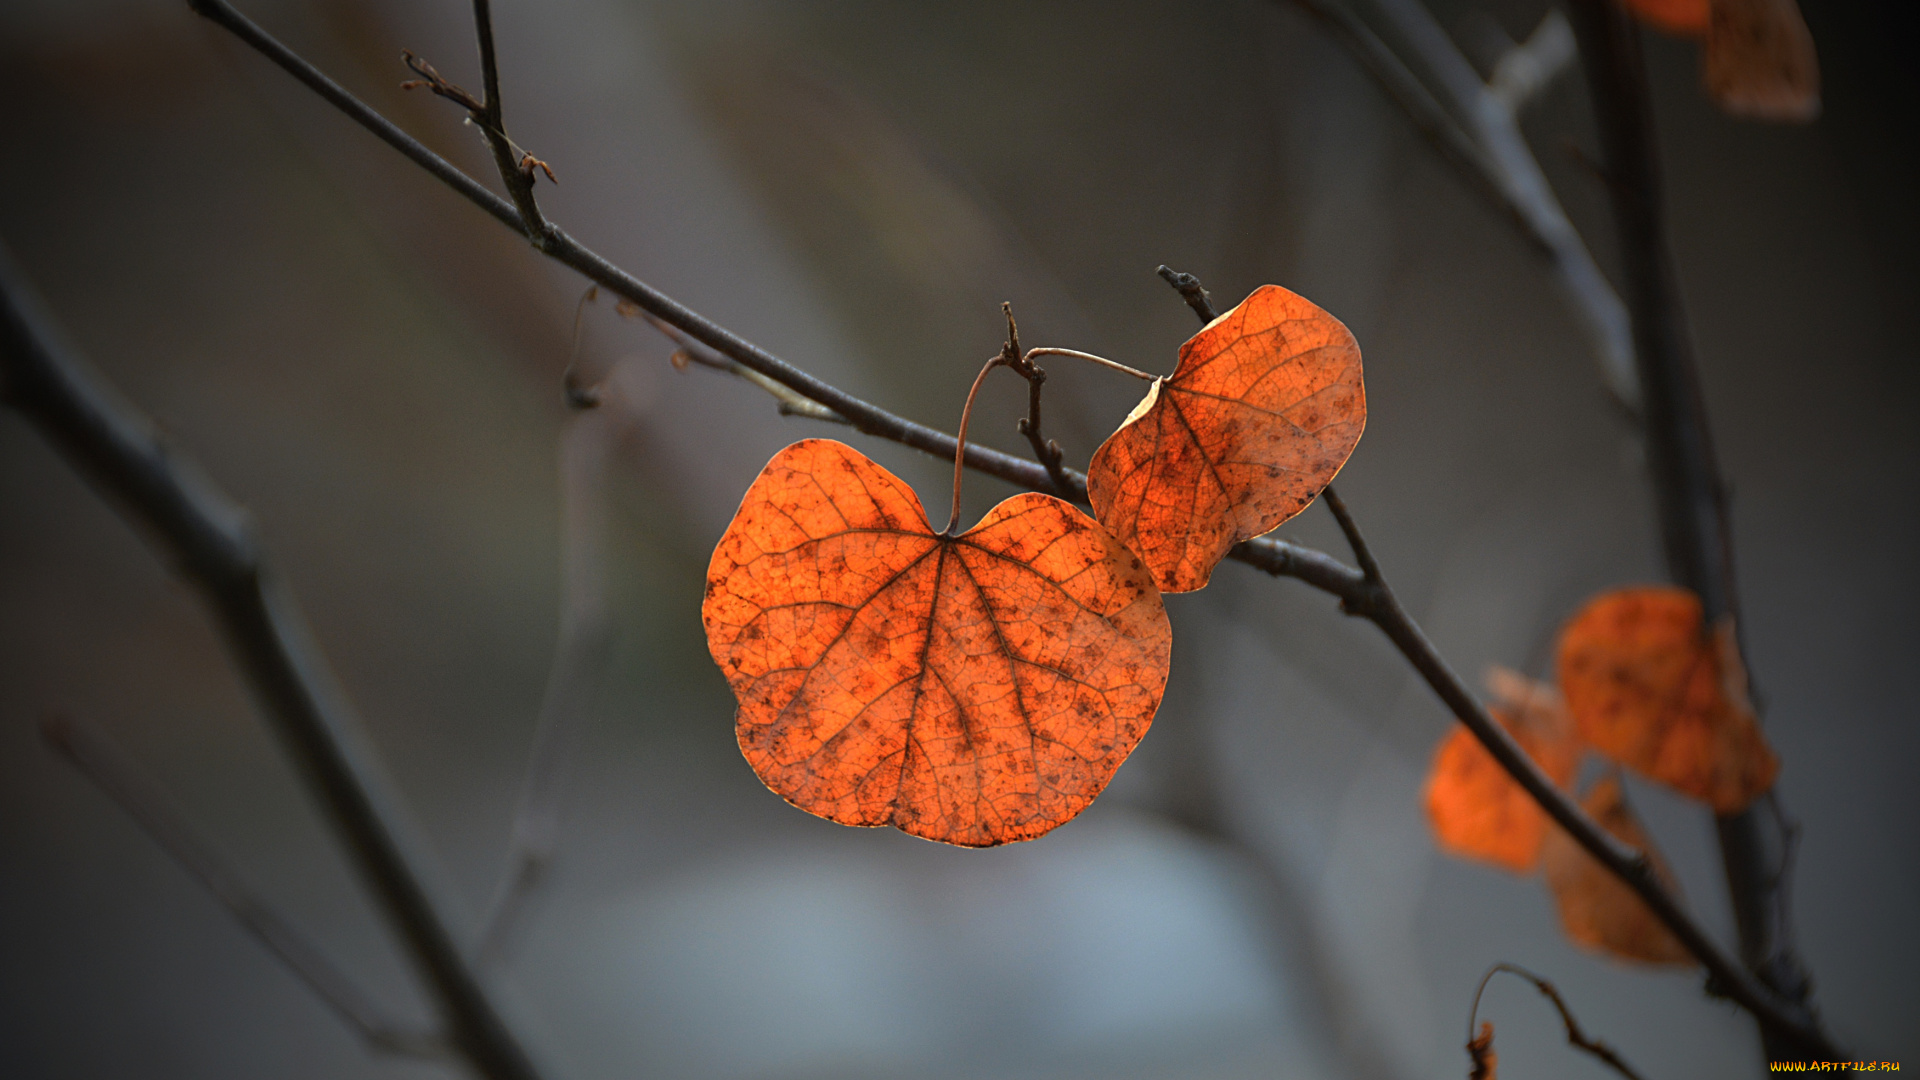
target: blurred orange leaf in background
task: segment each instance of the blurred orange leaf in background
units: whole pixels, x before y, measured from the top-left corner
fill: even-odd
[[[1424,792],[1425,809],[1441,849],[1459,857],[1483,860],[1524,875],[1535,869],[1549,822],[1546,814],[1464,725],[1456,723],[1437,749]],[[1563,788],[1571,786],[1579,755],[1572,722],[1554,689],[1502,668],[1493,668],[1488,675],[1489,688],[1498,702],[1488,708],[1553,782]]]
[[[1349,457],[1365,426],[1366,408],[1359,347],[1346,327],[1326,311],[1284,288],[1267,284],[1184,343],[1174,375],[1155,380],[1144,399],[1095,453],[1088,472],[1088,491],[1096,516],[1117,539],[1144,558],[1162,592],[1186,592],[1204,587],[1214,567],[1235,543],[1266,533],[1302,510],[1325,488]]]
[[[1077,508],[1047,495],[1021,494],[1001,502],[974,529],[953,538],[935,532],[909,486],[844,443],[810,438],[779,451],[752,485],[711,559],[703,614],[710,650],[738,697],[736,731],[740,747],[762,782],[797,807],[846,825],[893,826],[920,837],[966,846],[989,846],[1036,837],[1074,817],[1092,801],[1149,728],[1168,675],[1171,631],[1160,597],[1142,563]]]
[[[1658,965],[1694,966],[1696,961],[1631,888],[1605,868],[1558,825],[1551,827],[1542,849],[1543,870],[1566,935],[1575,943],[1622,958]],[[1625,802],[1618,778],[1610,775],[1596,782],[1582,802],[1584,810],[1611,835],[1647,854],[1666,890],[1677,896],[1679,892],[1666,864]]]
[[[1781,122],[1808,122],[1820,112],[1820,79],[1814,43],[1795,0],[1713,0],[1706,36],[1703,75],[1708,92],[1724,111],[1749,118]]]
[[[1721,814],[1739,811],[1772,786],[1779,762],[1760,731],[1745,689],[1746,680],[1730,621],[1705,634],[1700,602],[1692,593],[1674,587],[1646,587],[1607,592],[1589,602],[1562,630],[1558,652],[1559,684],[1584,742],[1621,763],[1706,803]]]
[[[1708,30],[1710,0],[1623,0],[1627,9],[1639,19],[1663,31],[1680,36],[1703,37]]]

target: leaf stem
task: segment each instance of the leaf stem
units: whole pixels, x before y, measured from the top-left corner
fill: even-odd
[[[1037,347],[1026,352],[1023,358],[1029,360],[1034,356],[1053,355],[1075,358],[1092,362],[1146,381],[1154,381],[1159,377],[1113,360],[1077,350],[1049,347]]]
[[[1005,351],[989,359],[977,375],[968,393],[955,439],[954,474],[951,515],[945,529],[939,534],[943,537],[954,537],[960,519],[962,486],[965,462],[966,435],[972,409],[978,393],[988,374],[997,367],[1006,366],[1009,361]]]

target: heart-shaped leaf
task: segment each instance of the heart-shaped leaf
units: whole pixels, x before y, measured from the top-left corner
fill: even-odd
[[[955,537],[934,532],[912,490],[881,466],[841,442],[814,439],[796,443],[776,454],[750,488],[711,561],[703,613],[710,649],[738,697],[737,736],[744,755],[767,786],[803,810],[852,826],[892,825],[917,836],[964,846],[989,846],[1036,837],[1074,817],[1092,801],[1145,733],[1161,699],[1168,672],[1171,632],[1159,594],[1141,562],[1081,511],[1051,496],[1024,493],[1000,503],[975,528]]]

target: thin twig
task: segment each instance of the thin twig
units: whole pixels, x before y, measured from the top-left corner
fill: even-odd
[[[70,717],[53,715],[41,724],[42,735],[71,765],[122,808],[165,851],[264,946],[276,955],[316,996],[375,1050],[402,1055],[434,1059],[452,1057],[451,1048],[434,1033],[407,1029],[386,1019],[379,1008],[313,944],[238,875],[207,841],[199,837],[156,784],[137,770],[101,733]]]
[[[1003,313],[1007,321],[1007,336],[1001,355],[1006,365],[1027,381],[1029,391],[1028,415],[1016,420],[1016,430],[1027,439],[1036,459],[1046,468],[1053,493],[1063,498],[1071,498],[1071,487],[1064,471],[1064,454],[1058,443],[1045,437],[1042,425],[1042,392],[1047,376],[1046,371],[1033,362],[1031,354],[1023,353],[1020,347],[1017,326],[1009,302],[1003,302]]]
[[[491,963],[503,953],[555,861],[568,768],[591,713],[601,677],[611,660],[617,627],[609,601],[605,551],[607,525],[606,469],[615,444],[634,416],[634,406],[611,376],[589,389],[599,409],[570,417],[559,438],[561,575],[559,631],[505,857],[505,869],[481,924],[474,953],[477,963]]]
[[[441,897],[449,895],[378,759],[316,646],[291,594],[274,573],[242,510],[157,438],[150,422],[88,375],[7,253],[0,249],[0,394],[132,522],[140,526],[179,572],[199,588],[224,632],[234,660],[300,768],[434,998],[449,1040],[481,1074],[495,1080],[536,1080],[539,1073],[456,943]]]
[[[1209,294],[1194,275],[1175,271],[1163,264],[1157,267],[1156,272],[1170,287],[1174,288],[1204,324],[1211,323],[1218,315]]]
[[[1720,472],[1667,233],[1652,108],[1638,28],[1611,0],[1580,0],[1571,6],[1606,167],[1628,304],[1631,309],[1640,383],[1643,390],[1647,460],[1671,580],[1699,595],[1708,624],[1740,614],[1725,486]],[[1786,906],[1785,837],[1769,832],[1765,814],[1758,805],[1715,820],[1744,962],[1764,984],[1816,1020],[1810,1030],[1762,1024],[1763,1047],[1769,1060],[1838,1060],[1844,1057],[1818,1025],[1811,999],[1811,979],[1797,950]]]
[[[519,212],[524,233],[538,245],[549,231],[533,193],[536,165],[552,180],[552,170],[543,162],[518,148],[507,135],[504,123],[489,0],[473,0],[474,20],[483,75],[484,99],[480,122],[494,156],[496,167]]]
[[[584,316],[587,305],[597,299],[599,286],[592,285],[584,292],[576,305],[568,361],[562,377],[563,398],[571,409],[580,410],[593,408],[600,404],[599,389],[583,382],[578,369],[584,326]]]
[[[1321,499],[1333,514],[1351,548],[1362,571],[1371,582],[1384,584],[1383,576],[1364,538],[1344,504],[1330,484],[1321,493]]]
[[[1569,1044],[1597,1058],[1630,1080],[1643,1080],[1607,1043],[1587,1037],[1562,997],[1551,982],[1517,965],[1505,962],[1496,964],[1484,975],[1475,992],[1468,1022],[1468,1036],[1470,1045],[1474,1040],[1474,1028],[1481,997],[1487,985],[1495,975],[1504,972],[1527,980],[1552,1003],[1564,1023]]]
[[[1263,536],[1234,546],[1228,556],[1277,576],[1292,577],[1340,597],[1346,609],[1374,620],[1448,707],[1552,817],[1605,866],[1635,890],[1710,972],[1717,988],[1752,1011],[1787,1027],[1806,1027],[1809,1019],[1791,1003],[1783,1001],[1730,960],[1664,889],[1643,856],[1606,833],[1544,775],[1505,730],[1490,717],[1384,586],[1377,588],[1360,572],[1321,552]],[[1033,490],[1046,490],[1054,483],[1043,465],[971,444],[961,449],[952,436],[894,415],[789,364],[702,317],[585,248],[551,224],[541,251],[634,303],[649,314],[750,369],[843,416],[856,430],[928,452]],[[461,174],[249,22],[222,0],[188,0],[194,8],[235,32],[311,87],[329,86],[328,101],[348,100],[342,110],[415,161],[439,163],[429,171]],[[465,177],[448,184],[512,227],[520,227],[510,205]],[[1086,501],[1085,475],[1063,469],[1075,502]]]

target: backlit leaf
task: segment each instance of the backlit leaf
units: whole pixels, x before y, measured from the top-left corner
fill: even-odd
[[[1456,724],[1437,749],[1424,792],[1425,809],[1440,848],[1455,856],[1486,861],[1523,875],[1535,869],[1549,820],[1530,795],[1507,773],[1465,725]],[[1497,667],[1489,673],[1488,684],[1498,702],[1488,708],[1553,782],[1564,788],[1571,785],[1579,755],[1572,722],[1554,689]]]
[[[1739,811],[1772,785],[1779,763],[1758,727],[1745,690],[1745,678],[1730,623],[1705,634],[1699,600],[1685,589],[1650,587],[1610,592],[1590,601],[1563,629],[1559,643],[1558,666],[1560,687],[1584,742],[1617,761],[1704,802],[1721,814]]]
[[[955,538],[935,533],[912,489],[879,465],[838,441],[811,439],[777,453],[750,488],[710,562],[703,616],[711,652],[738,696],[737,737],[744,754],[766,786],[803,810],[852,826],[892,825],[917,836],[971,847],[1035,838],[1075,816],[1092,801],[1145,733],[1161,699],[1170,663],[1170,628],[1158,593],[1142,564],[1081,511],[1051,496],[1023,493],[998,504],[977,527]]]
[[[1119,541],[1141,555],[1163,592],[1184,592],[1204,587],[1215,565],[1235,543],[1268,532],[1307,506],[1342,468],[1364,429],[1366,408],[1359,347],[1346,327],[1327,312],[1286,289],[1267,284],[1184,344],[1174,375],[1156,380],[1125,422],[1096,452],[1088,472],[1089,497],[1097,517]]]
[[[1694,958],[1630,888],[1582,848],[1562,829],[1553,825],[1543,845],[1542,859],[1545,878],[1555,901],[1565,933],[1577,944],[1629,960],[1658,965],[1694,966]],[[1582,802],[1585,811],[1613,836],[1647,854],[1659,878],[1674,894],[1678,892],[1664,861],[1625,802],[1616,776],[1598,780]]]

